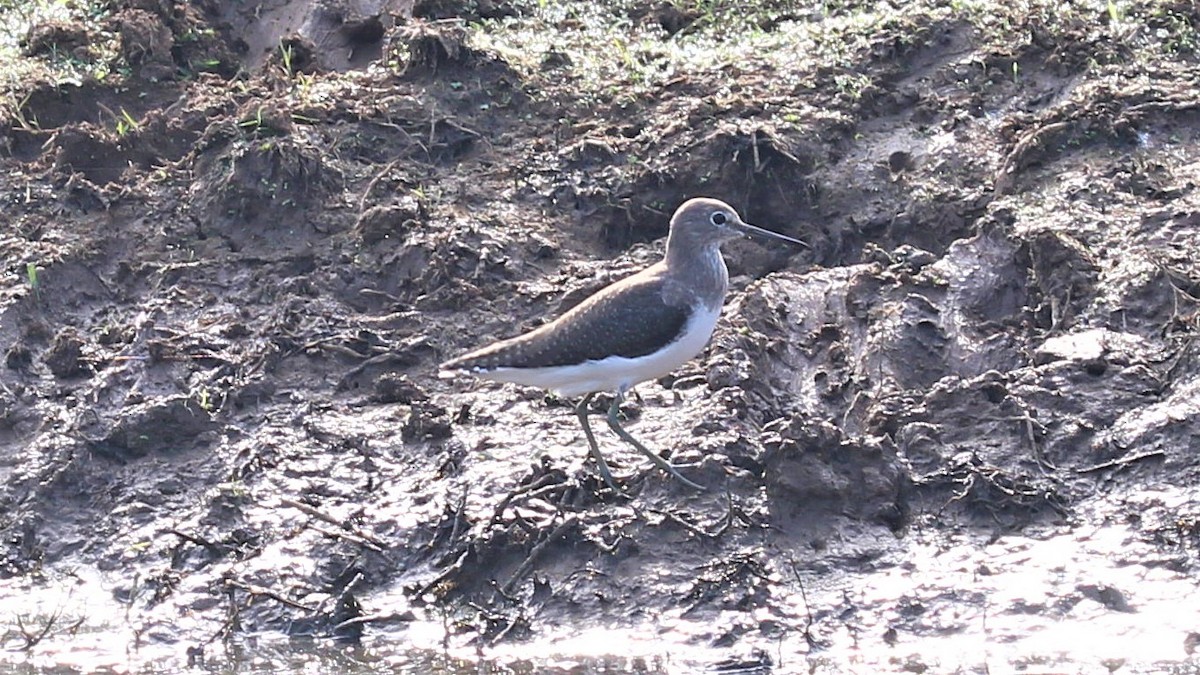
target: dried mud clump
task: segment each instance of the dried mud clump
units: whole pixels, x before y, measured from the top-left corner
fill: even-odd
[[[86,124],[68,126],[61,129],[51,138],[50,145],[54,150],[54,169],[67,177],[78,173],[94,184],[102,186],[117,181],[127,167],[127,154],[117,139],[105,130]]]
[[[91,442],[92,449],[99,454],[114,459],[130,460],[143,458],[153,453],[173,453],[192,448],[198,443],[206,443],[208,439],[203,438],[204,433],[218,428],[209,411],[194,397],[177,396],[129,406],[120,412],[107,431]],[[96,429],[89,429],[89,433],[95,433]]]
[[[398,203],[372,206],[362,212],[354,226],[354,234],[364,246],[373,246],[385,240],[400,241],[404,233],[417,227],[426,216],[418,200],[411,196],[407,196]]]
[[[467,33],[464,27],[452,24],[447,25],[419,23],[409,25],[400,32],[398,39],[403,42],[406,55],[403,74],[410,76],[448,75],[457,72],[470,71],[496,60],[493,55],[476,50],[467,44]],[[392,48],[396,49],[396,40],[393,38]]]
[[[673,36],[684,31],[693,25],[703,14],[699,9],[667,2],[657,2],[659,3],[634,6],[629,11],[629,18],[634,21],[652,21],[664,31],[667,36]]]
[[[173,73],[175,66],[173,54],[174,36],[171,30],[159,16],[149,11],[138,9],[129,9],[118,14],[112,19],[117,27],[121,42],[120,47],[122,55],[127,62],[142,69],[142,74],[148,78],[161,78]]]
[[[797,519],[812,518],[819,513],[886,525],[891,530],[899,532],[907,525],[910,509],[906,497],[911,488],[911,479],[905,464],[887,437],[850,440],[829,423],[812,418],[798,416],[769,424],[763,431],[764,454],[762,459],[767,493],[779,527],[790,527]]]
[[[1096,261],[1084,245],[1070,233],[1047,230],[1038,232],[1028,239],[1023,249],[1024,255],[1028,257],[1032,275],[1032,281],[1039,300],[1034,307],[1039,326],[1054,333],[1062,326],[1074,323],[1086,309],[1094,302],[1100,271]]]
[[[197,160],[200,176],[195,185],[195,207],[222,230],[234,224],[257,223],[270,229],[278,226],[287,227],[288,223],[278,217],[283,213],[299,213],[302,209],[321,202],[338,183],[339,169],[330,163],[304,129],[293,127],[289,117],[264,111],[248,111],[242,122],[255,127],[252,134],[233,132],[227,144],[208,148]],[[238,227],[228,231],[232,242],[241,241]]]
[[[85,26],[73,23],[58,21],[49,21],[31,26],[22,40],[23,54],[28,57],[49,56],[65,53],[83,61],[90,61],[97,56],[91,47],[93,35]]]
[[[220,4],[206,0],[202,2],[173,3],[156,0],[129,0],[119,3],[120,8],[109,20],[122,38],[122,52],[129,64],[144,69],[139,73],[149,81],[189,77],[195,73],[216,73],[225,78],[234,75],[238,66],[236,55],[237,42],[227,32],[229,26],[213,19],[220,15]]]
[[[501,0],[416,0],[411,7],[411,14],[413,18],[435,21],[456,18],[468,21],[476,21],[480,19],[498,19],[517,15],[517,7],[512,3]]]
[[[279,73],[289,78],[294,77],[296,73],[310,74],[318,72],[321,68],[319,57],[320,52],[312,41],[302,36],[290,36],[280,41],[278,49],[271,51],[264,62],[268,73]]]
[[[26,368],[33,363],[33,352],[29,347],[21,343],[17,343],[10,346],[5,353],[5,363],[6,367],[12,370],[18,370]]]
[[[88,373],[88,368],[83,356],[86,343],[76,330],[72,328],[67,328],[55,336],[54,340],[44,358],[44,362],[48,369],[58,378],[68,378],[82,375]]]

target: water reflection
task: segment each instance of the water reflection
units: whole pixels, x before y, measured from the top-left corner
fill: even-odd
[[[103,663],[103,655],[97,653],[95,663],[83,663],[76,652],[71,664],[51,664],[44,658],[30,658],[25,662],[0,664],[0,675],[116,675],[174,673],[237,675],[263,675],[281,673],[343,674],[390,673],[432,675],[519,675],[546,674],[553,675],[648,674],[672,672],[661,659],[610,657],[523,659],[472,658],[452,655],[440,650],[381,645],[376,647],[340,645],[330,641],[310,640],[283,640],[266,643],[260,640],[251,640],[244,644],[221,647],[210,645],[205,655],[192,659],[189,667],[186,658],[167,657],[151,660],[137,658],[126,664]]]

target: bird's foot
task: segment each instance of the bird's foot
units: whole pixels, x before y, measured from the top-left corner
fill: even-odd
[[[706,491],[707,488],[684,477],[678,470],[677,466],[648,448],[626,431],[620,423],[619,416],[619,406],[622,399],[619,392],[609,409],[606,420],[610,428],[623,440],[631,445],[653,462],[658,467],[689,487],[699,491]]]
[[[698,491],[707,491],[706,487],[688,479],[681,474],[678,469],[686,465],[681,465],[675,464],[648,450],[643,450],[644,454],[652,460],[658,467],[689,487]]]
[[[604,458],[598,451],[590,453],[596,464],[597,470],[607,487],[616,495],[628,499],[632,497],[622,489],[618,483],[618,478],[614,477],[610,468]],[[620,482],[626,482],[623,478]]]

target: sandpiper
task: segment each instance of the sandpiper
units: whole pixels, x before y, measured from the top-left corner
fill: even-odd
[[[595,394],[606,390],[615,394],[606,418],[610,429],[665,471],[694,489],[705,489],[681,475],[676,466],[644,446],[619,424],[619,408],[624,396],[635,384],[664,376],[699,354],[711,337],[727,294],[728,272],[719,247],[725,241],[749,234],[805,246],[804,242],[745,223],[731,206],[713,198],[694,198],[681,205],[672,216],[664,259],[604,288],[553,321],[527,333],[486,346],[441,364],[442,372],[467,372],[482,378],[549,389],[565,397],[584,396],[574,408],[599,471],[609,487],[618,490],[589,424],[589,403]]]

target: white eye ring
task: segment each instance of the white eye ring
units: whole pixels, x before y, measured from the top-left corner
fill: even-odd
[[[710,215],[710,222],[714,225],[719,227],[726,225],[729,221],[728,214],[723,211],[717,211]]]

